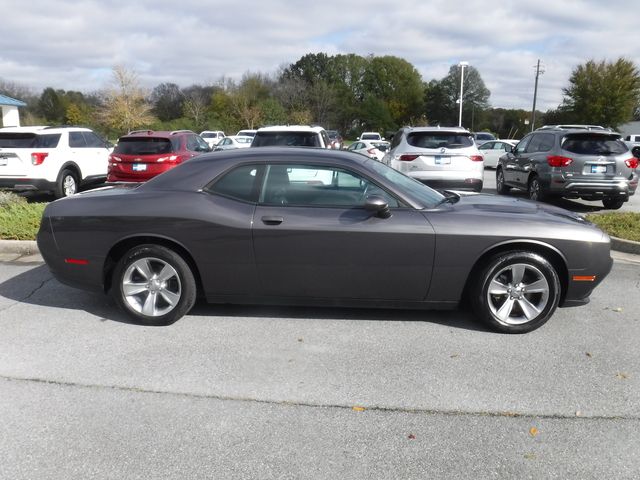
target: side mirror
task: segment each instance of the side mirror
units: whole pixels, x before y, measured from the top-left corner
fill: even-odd
[[[370,195],[366,197],[364,206],[367,211],[371,211],[376,213],[376,215],[382,218],[388,218],[392,215],[387,202],[382,196],[378,195]]]
[[[509,145],[505,145],[505,151],[508,153],[512,153],[514,149],[514,147]]]

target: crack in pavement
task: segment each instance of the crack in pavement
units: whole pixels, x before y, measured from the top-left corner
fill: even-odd
[[[578,415],[534,413],[525,413],[509,411],[492,410],[482,411],[443,410],[424,408],[390,407],[361,404],[338,404],[264,399],[249,397],[167,391],[117,385],[104,385],[35,378],[7,376],[0,374],[0,379],[10,382],[31,383],[50,385],[68,388],[75,388],[91,390],[110,390],[143,394],[162,395],[200,399],[241,402],[288,407],[317,408],[363,411],[432,415],[455,416],[517,418],[532,419],[558,419],[582,421],[586,420],[597,421],[640,421],[640,415]]]
[[[52,276],[47,279],[41,282],[40,285],[33,289],[29,294],[22,298],[18,300],[3,308],[0,308],[0,312],[4,312],[23,302],[30,299],[34,295],[41,289],[49,282],[55,278]]]

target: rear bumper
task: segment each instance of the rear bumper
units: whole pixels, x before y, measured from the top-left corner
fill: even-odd
[[[552,176],[549,186],[550,193],[557,194],[570,198],[599,199],[606,197],[614,197],[627,198],[634,194],[638,186],[638,174],[633,172],[630,179],[620,178],[609,180],[598,180],[581,177],[567,178],[560,175],[556,176]]]
[[[56,183],[43,179],[38,179],[18,177],[4,177],[0,179],[0,189],[4,189],[16,191],[54,191],[56,187]]]

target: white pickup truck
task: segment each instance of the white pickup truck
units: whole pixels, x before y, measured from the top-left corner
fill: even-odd
[[[624,141],[635,157],[640,158],[640,134],[636,135],[627,135],[624,139]]]

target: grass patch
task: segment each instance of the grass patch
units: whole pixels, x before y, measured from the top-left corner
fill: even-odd
[[[0,192],[0,239],[11,240],[35,240],[40,224],[43,211],[47,203],[28,203],[24,198],[9,192]]]
[[[640,213],[630,212],[616,213],[593,214],[586,216],[587,219],[597,225],[603,230],[612,236],[628,240],[636,241],[640,242]]]

